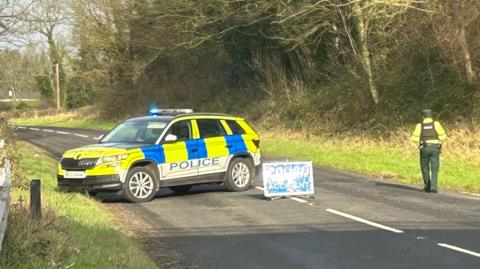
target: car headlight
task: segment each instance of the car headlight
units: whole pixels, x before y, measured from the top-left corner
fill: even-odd
[[[122,155],[117,155],[101,157],[98,162],[97,165],[103,163],[110,163],[119,162],[125,160],[128,156],[128,154],[120,154]]]

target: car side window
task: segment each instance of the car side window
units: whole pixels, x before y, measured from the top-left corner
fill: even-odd
[[[227,135],[226,134],[226,132],[219,120],[213,119],[201,119],[196,121],[199,129],[200,135],[201,138],[218,137]]]
[[[180,121],[172,125],[166,135],[170,134],[174,135],[177,137],[177,141],[181,141],[190,140],[192,136],[190,120],[183,120],[185,121]]]
[[[228,120],[226,121],[231,130],[233,135],[241,135],[246,133],[244,129],[239,125],[237,121],[232,120]]]

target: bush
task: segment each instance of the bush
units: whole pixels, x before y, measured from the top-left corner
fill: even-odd
[[[28,107],[27,103],[26,103],[22,101],[18,104],[17,103],[16,109],[21,110],[28,108]]]

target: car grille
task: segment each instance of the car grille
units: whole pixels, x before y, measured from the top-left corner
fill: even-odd
[[[61,160],[61,163],[62,169],[67,170],[82,170],[89,169],[93,168],[96,164],[98,160],[98,158],[89,158],[81,159],[65,158]]]

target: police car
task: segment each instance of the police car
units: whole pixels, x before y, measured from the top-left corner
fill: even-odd
[[[66,151],[59,164],[57,177],[59,188],[73,190],[83,189],[93,193],[111,191],[119,191],[130,202],[146,202],[152,200],[159,188],[168,187],[175,192],[187,192],[193,185],[207,183],[223,183],[229,191],[243,191],[249,189],[254,183],[256,171],[261,162],[260,137],[242,118],[224,114],[195,113],[191,110],[157,110],[152,111],[150,116],[129,119],[116,127],[95,144]]]

